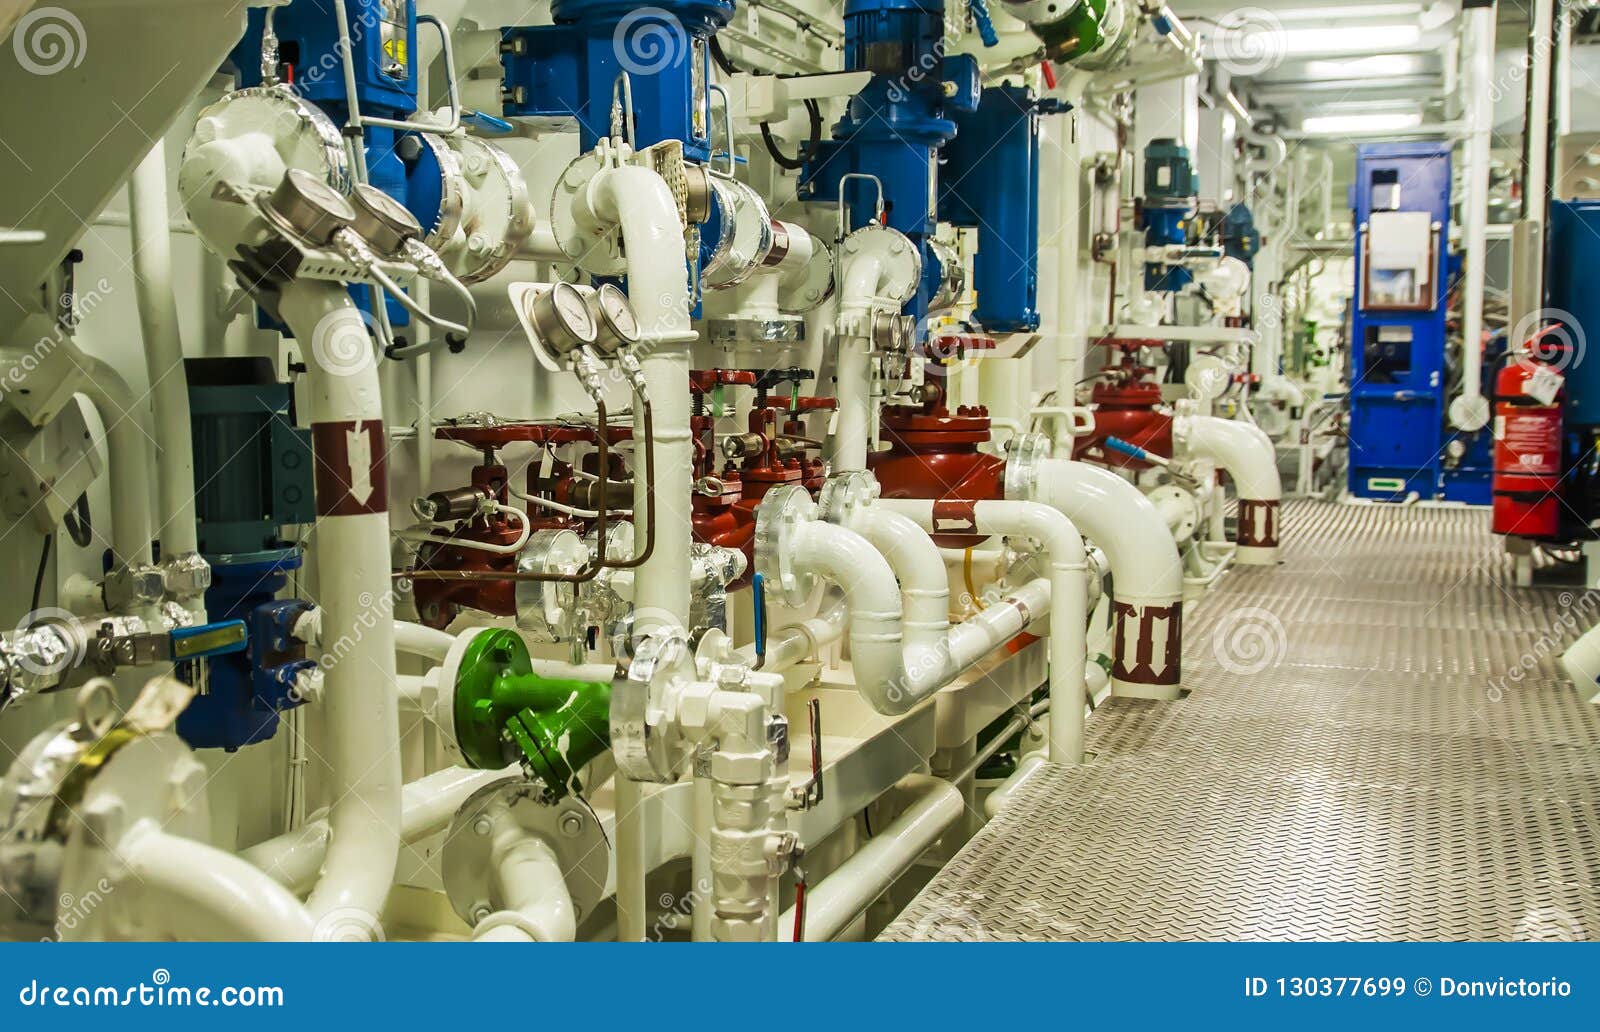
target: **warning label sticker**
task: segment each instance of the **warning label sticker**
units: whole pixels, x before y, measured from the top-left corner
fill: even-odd
[[[387,472],[385,439],[382,420],[355,422],[330,422],[313,424],[311,428],[316,472],[316,510],[319,517],[360,515],[387,512]]]

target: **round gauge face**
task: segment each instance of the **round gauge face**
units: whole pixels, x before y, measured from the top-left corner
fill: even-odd
[[[295,168],[288,171],[287,180],[303,200],[336,217],[348,218],[351,213],[347,202],[334,188],[307,170]]]
[[[599,288],[597,295],[600,303],[600,310],[603,317],[613,332],[626,343],[636,343],[640,337],[640,329],[636,316],[626,295],[613,284],[606,284]]]
[[[420,225],[412,214],[404,205],[384,191],[366,184],[359,184],[355,189],[359,202],[366,206],[372,213],[388,224],[391,229],[403,235],[420,235],[421,231]]]
[[[571,284],[559,283],[551,288],[550,299],[554,313],[566,330],[581,341],[588,342],[595,340],[597,328],[582,295]]]

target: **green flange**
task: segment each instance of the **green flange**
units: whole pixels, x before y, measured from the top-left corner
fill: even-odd
[[[1073,11],[1059,21],[1033,27],[1046,46],[1048,58],[1055,61],[1068,62],[1083,57],[1099,49],[1105,42],[1102,24],[1109,0],[1083,0]]]
[[[528,649],[518,634],[509,630],[487,630],[472,640],[462,658],[455,683],[454,719],[457,743],[467,761],[478,769],[496,769],[517,758],[557,801],[576,787],[576,772],[609,748],[610,683],[546,678],[533,671]]]

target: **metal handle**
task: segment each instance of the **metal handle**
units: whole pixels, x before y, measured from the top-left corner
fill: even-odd
[[[715,142],[708,127],[708,141],[710,145],[710,159],[707,170],[728,179],[733,179],[736,169],[736,161],[734,151],[733,119],[729,94],[723,85],[711,82],[708,86],[707,108],[709,121],[711,104],[710,97],[714,95],[721,95],[724,115],[723,120],[728,164],[725,172],[715,169]]]
[[[764,666],[767,653],[767,611],[764,575],[758,572],[753,575],[752,581],[755,649],[756,661],[754,669],[759,670]]]
[[[620,138],[632,148],[635,128],[633,98],[631,87],[631,77],[625,69],[619,72],[613,84],[611,111],[611,134],[613,138]]]
[[[838,216],[837,241],[842,241],[850,231],[846,190],[846,183],[854,178],[869,181],[874,184],[876,190],[875,213],[875,221],[881,225],[884,220],[884,191],[881,179],[872,174],[856,172],[847,172],[838,181]]]

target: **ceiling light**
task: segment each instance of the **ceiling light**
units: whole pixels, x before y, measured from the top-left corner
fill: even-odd
[[[1283,29],[1282,44],[1285,55],[1339,54],[1368,52],[1375,53],[1388,53],[1413,47],[1420,43],[1422,34],[1419,25],[1412,23],[1375,26],[1356,26]]]
[[[1416,128],[1422,124],[1422,114],[1415,112],[1374,112],[1362,114],[1344,114],[1307,117],[1302,123],[1301,131],[1308,134],[1331,135],[1392,131]]]

